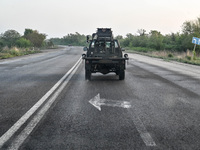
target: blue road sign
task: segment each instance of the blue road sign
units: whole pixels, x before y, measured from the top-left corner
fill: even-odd
[[[193,37],[192,42],[193,43],[199,45],[200,45],[200,38]]]

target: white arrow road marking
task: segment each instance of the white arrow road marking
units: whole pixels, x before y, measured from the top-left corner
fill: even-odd
[[[100,111],[101,111],[101,107],[102,105],[106,106],[117,107],[127,108],[131,108],[135,111],[136,111],[134,107],[131,106],[130,102],[125,101],[121,101],[109,100],[100,98],[100,94],[98,94],[88,102],[90,103]],[[135,113],[132,118],[137,130],[139,133],[146,146],[156,146],[156,144],[149,133],[148,132],[144,125],[140,119]],[[129,112],[130,114],[130,111]]]
[[[90,103],[100,111],[101,111],[101,107],[102,105],[106,106],[117,107],[127,108],[131,108],[131,106],[130,102],[124,101],[118,101],[112,100],[102,99],[100,98],[100,94],[98,94],[88,102]]]

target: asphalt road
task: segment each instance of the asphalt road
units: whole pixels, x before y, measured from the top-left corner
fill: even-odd
[[[162,60],[134,54],[129,54],[130,58],[127,67],[125,80],[119,81],[115,74],[102,75],[93,73],[91,81],[86,81],[84,71],[84,63],[81,61],[71,78],[67,77],[57,89],[61,89],[59,93],[53,92],[50,97],[57,95],[47,111],[43,117],[39,111],[47,102],[45,102],[20,128],[10,139],[3,144],[2,149],[15,149],[17,144],[21,150],[32,149],[81,149],[79,150],[99,149],[103,150],[108,149],[124,150],[143,149],[179,149],[192,150],[199,149],[200,145],[200,77],[200,67],[173,62],[167,62]],[[72,47],[67,47],[56,52],[44,53],[12,60],[0,62],[0,78],[1,82],[0,87],[0,135],[2,136],[7,131],[42,97],[61,79],[79,59],[82,52],[82,48]],[[38,114],[42,117],[30,132],[30,128],[34,125],[28,123]],[[89,102],[92,100],[101,100],[100,105],[100,110]],[[127,108],[125,104],[129,104]],[[20,139],[24,137],[24,141]]]

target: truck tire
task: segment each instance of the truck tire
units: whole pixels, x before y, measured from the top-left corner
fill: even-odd
[[[119,80],[124,80],[125,76],[125,71],[123,70],[122,69],[119,73]]]
[[[85,72],[85,79],[87,80],[91,80],[91,71],[87,70]]]

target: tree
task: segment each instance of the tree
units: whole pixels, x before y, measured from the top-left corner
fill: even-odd
[[[196,18],[198,19],[193,21],[188,21],[184,22],[182,26],[182,30],[183,34],[181,36],[181,41],[182,39],[181,46],[184,49],[182,50],[192,49],[193,45],[191,42],[193,36],[194,37],[200,37],[200,18]],[[198,46],[196,49],[198,53],[199,51],[200,53],[200,50]]]
[[[114,38],[116,39],[120,42],[121,46],[125,46],[123,44],[124,40],[123,36],[119,35]]]
[[[8,30],[3,34],[2,38],[5,42],[5,44],[9,47],[15,46],[15,44],[16,40],[17,40],[21,37],[19,33],[17,31],[13,30]]]
[[[198,19],[194,21],[188,21],[184,22],[182,26],[182,30],[183,34],[188,34],[186,35],[192,34],[198,36],[200,36],[200,18],[196,18]]]
[[[43,43],[46,38],[46,35],[44,34],[39,33],[37,30],[34,30],[34,31],[30,29],[26,29],[24,33],[24,37],[32,43],[34,47],[39,47],[37,48],[42,47]]]
[[[192,25],[193,27],[192,22],[188,21],[187,21],[183,23],[182,28],[183,33],[189,35],[187,34],[192,34],[193,32]]]
[[[146,30],[144,29],[138,29],[137,34],[138,32],[140,36],[145,36],[146,34]]]
[[[118,40],[123,40],[123,36],[119,35],[114,38]]]
[[[126,33],[126,38],[124,40],[122,44],[124,47],[131,47],[132,46],[132,42],[134,37],[135,36],[130,33],[128,33],[127,35]]]
[[[155,30],[151,30],[149,34],[149,39],[148,46],[151,48],[158,50],[160,50],[164,47],[163,42],[163,36],[160,32]]]
[[[53,48],[54,46],[54,45],[51,39],[50,40],[46,40],[45,43],[45,45],[49,48]]]
[[[25,29],[24,33],[24,37],[25,37],[30,34],[34,32],[32,29]]]
[[[61,45],[68,45],[81,46],[85,46],[86,44],[86,36],[84,35],[82,35],[77,32],[74,34],[71,33],[67,35],[62,38],[53,38],[51,39],[54,44]]]
[[[16,45],[21,48],[26,48],[31,46],[31,42],[28,40],[24,38],[21,38],[16,41]]]
[[[0,39],[0,52],[4,46],[4,43],[2,39]]]
[[[63,43],[62,44],[62,39],[60,38],[51,38],[50,40],[52,41],[54,45],[62,45]]]

